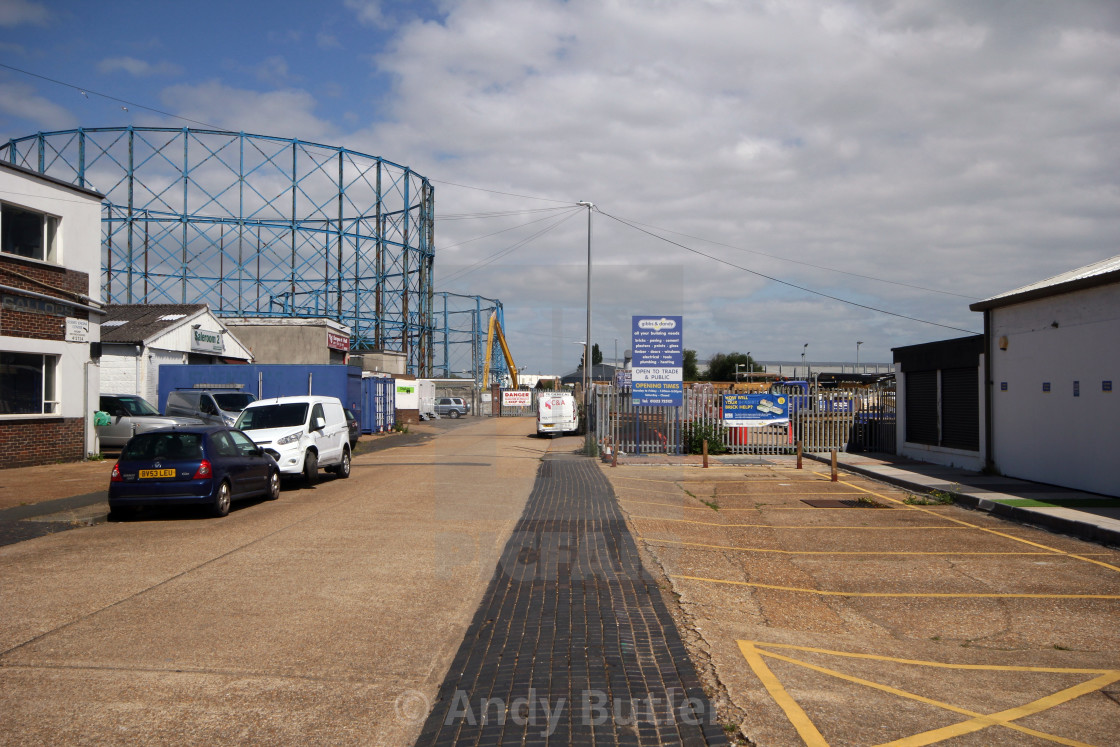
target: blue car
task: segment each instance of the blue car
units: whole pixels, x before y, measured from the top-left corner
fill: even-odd
[[[208,506],[215,517],[228,515],[233,500],[259,496],[272,500],[280,496],[280,472],[274,460],[241,431],[223,426],[203,426],[158,429],[139,434],[128,441],[113,469],[108,494],[110,512],[118,514],[124,509],[137,507],[192,504]]]

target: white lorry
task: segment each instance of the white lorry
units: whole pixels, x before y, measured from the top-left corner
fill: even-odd
[[[543,393],[538,396],[537,435],[573,433],[579,430],[579,419],[577,406],[574,395],[569,393]]]

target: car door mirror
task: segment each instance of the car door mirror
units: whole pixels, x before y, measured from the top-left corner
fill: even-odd
[[[313,430],[318,430],[320,431],[324,429],[326,423],[324,418],[320,417],[315,417],[313,423]]]

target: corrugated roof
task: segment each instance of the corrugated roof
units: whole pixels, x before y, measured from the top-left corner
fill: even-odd
[[[156,335],[181,323],[184,318],[192,316],[209,308],[204,304],[126,304],[105,306],[107,315],[102,323],[101,341],[108,343],[140,343]],[[116,326],[106,327],[106,322],[119,322],[123,322]]]
[[[1120,254],[1110,258],[1073,270],[1052,277],[972,304],[968,307],[974,311],[980,311],[1060,294],[1080,289],[1098,286],[1120,281]]]

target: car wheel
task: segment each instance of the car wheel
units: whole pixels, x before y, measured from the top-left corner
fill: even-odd
[[[458,419],[461,415],[459,411],[457,410],[452,410],[449,412],[449,416],[453,419]]]
[[[305,456],[303,475],[305,482],[309,485],[313,484],[317,478],[318,470],[318,463],[317,454],[312,451],[308,451]]]
[[[223,517],[229,514],[231,503],[231,496],[230,487],[228,481],[223,480],[220,484],[212,506],[212,513],[217,517]]]
[[[269,476],[269,480],[267,498],[269,500],[275,500],[280,497],[281,485],[281,481],[279,472],[271,472]]]
[[[349,478],[351,471],[351,454],[349,448],[344,448],[341,462],[336,469],[335,472],[338,478],[342,479]]]

